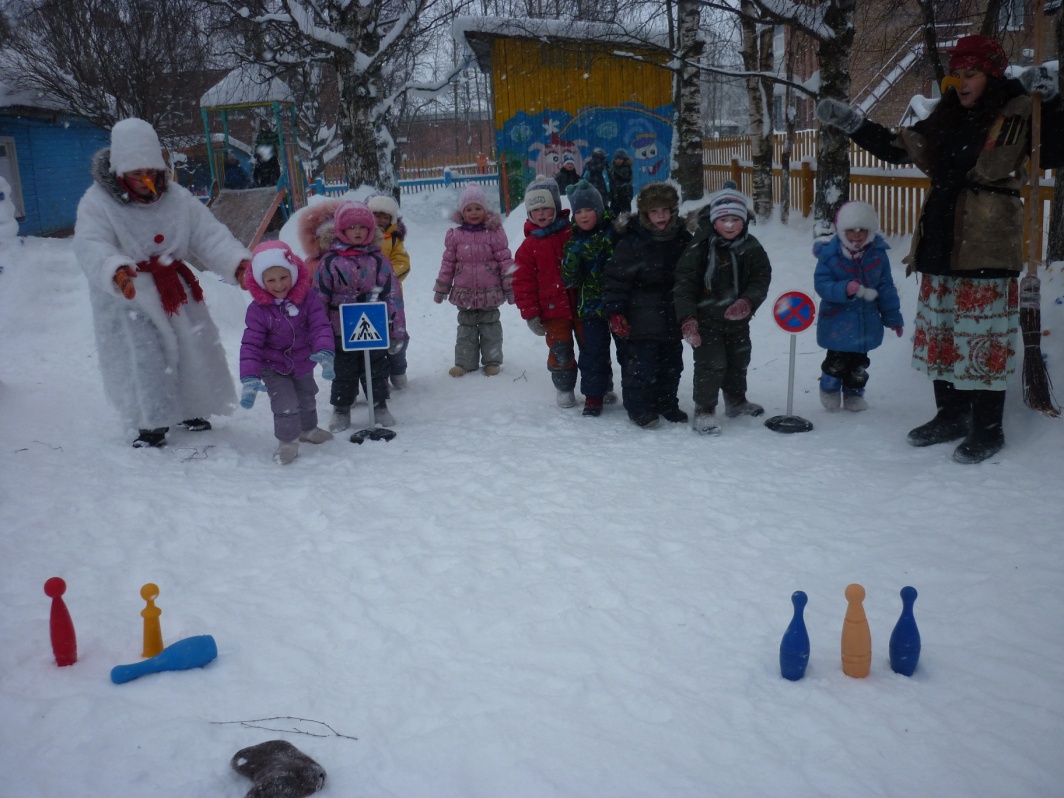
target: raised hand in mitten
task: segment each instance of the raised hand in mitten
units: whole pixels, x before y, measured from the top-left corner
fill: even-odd
[[[681,324],[681,329],[683,338],[692,348],[696,348],[700,346],[702,342],[697,321],[694,317],[686,317]]]
[[[619,338],[624,339],[628,339],[631,329],[630,325],[625,316],[621,314],[612,314],[609,318],[609,323],[612,333]]]
[[[241,392],[241,396],[239,401],[240,405],[246,409],[251,409],[255,402],[257,392],[265,392],[267,389],[259,377],[246,377],[241,380],[242,387]]]
[[[136,294],[136,289],[134,283],[135,274],[131,268],[127,266],[121,266],[116,271],[114,275],[113,280],[116,286],[127,300],[131,300],[135,298]]]
[[[533,333],[539,336],[546,336],[546,329],[542,323],[540,318],[537,316],[526,320],[526,324]]]
[[[321,367],[322,378],[328,381],[332,381],[336,378],[334,367],[334,362],[335,356],[333,352],[326,350],[322,350],[314,354],[310,355],[310,360],[319,363]]]
[[[856,293],[857,296],[866,301],[870,302],[875,301],[878,296],[878,291],[871,287],[861,286]]]
[[[845,289],[847,297],[852,297],[858,293],[861,287],[861,283],[856,279],[848,282]]]
[[[836,128],[847,135],[856,132],[864,121],[864,115],[844,102],[831,98],[823,98],[816,104],[815,115],[822,123]]]
[[[749,316],[752,310],[752,306],[749,300],[745,298],[740,298],[733,303],[725,310],[724,317],[726,320],[733,321],[743,320]]]
[[[245,259],[240,262],[235,273],[235,278],[241,289],[247,289],[246,280],[247,272],[251,265],[250,261]]]
[[[1051,101],[1058,95],[1058,84],[1056,76],[1050,73],[1046,66],[1030,66],[1020,74],[1019,79],[1025,90],[1029,94],[1039,94],[1045,102]]]

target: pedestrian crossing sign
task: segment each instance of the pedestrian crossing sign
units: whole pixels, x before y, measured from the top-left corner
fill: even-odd
[[[341,325],[341,339],[343,351],[354,351],[388,349],[389,344],[388,319],[387,306],[385,302],[346,303],[339,306]]]

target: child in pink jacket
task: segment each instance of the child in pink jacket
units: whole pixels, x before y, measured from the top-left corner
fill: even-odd
[[[486,376],[498,375],[503,359],[503,334],[499,308],[505,301],[513,305],[512,275],[514,264],[499,214],[488,207],[485,193],[478,184],[470,184],[460,196],[459,206],[452,219],[460,226],[447,230],[441,267],[435,285],[434,301],[441,304],[449,295],[451,303],[458,307],[458,325],[454,367],[448,373],[457,378],[477,369],[482,361]]]

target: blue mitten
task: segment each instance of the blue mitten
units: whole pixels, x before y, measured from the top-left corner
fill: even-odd
[[[335,380],[334,359],[334,353],[327,350],[322,350],[310,356],[310,360],[314,361],[322,365],[322,378],[329,381]]]
[[[239,401],[240,405],[246,409],[251,409],[255,401],[257,392],[267,390],[260,378],[256,377],[248,377],[241,380],[242,386],[241,396]]]

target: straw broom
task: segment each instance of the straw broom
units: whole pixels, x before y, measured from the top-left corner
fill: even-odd
[[[1040,343],[1042,335],[1040,285],[1037,254],[1040,242],[1042,208],[1039,195],[1040,169],[1041,96],[1035,93],[1032,97],[1031,126],[1031,144],[1030,191],[1027,204],[1028,219],[1027,272],[1020,282],[1020,323],[1024,348],[1022,375],[1023,397],[1027,406],[1051,417],[1059,417],[1060,411],[1054,402],[1051,381],[1041,351]],[[1034,37],[1034,66],[1041,66],[1044,12],[1044,0],[1036,0],[1033,29]]]

